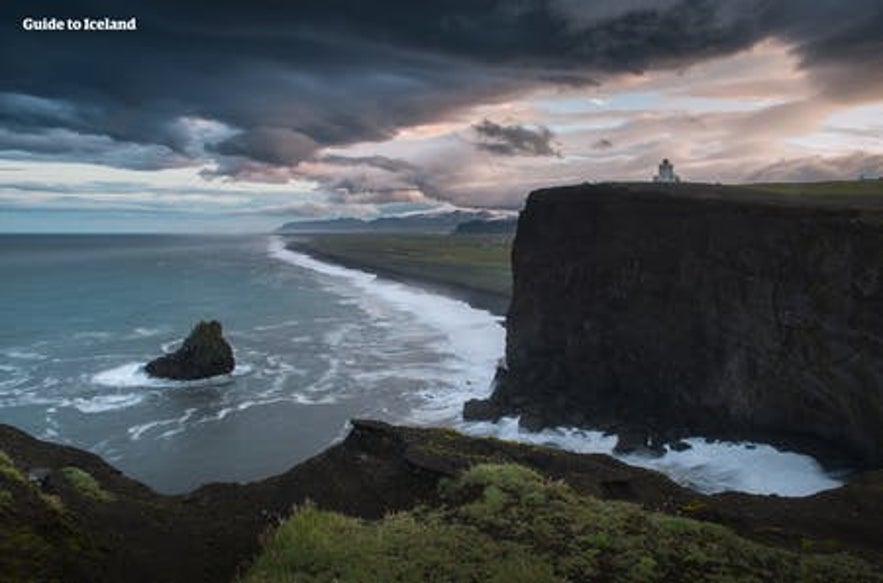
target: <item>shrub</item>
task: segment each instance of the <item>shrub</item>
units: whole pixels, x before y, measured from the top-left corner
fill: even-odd
[[[98,481],[89,473],[77,467],[69,466],[61,470],[62,474],[69,483],[81,494],[96,501],[103,502],[108,502],[113,501],[115,497],[109,492],[103,489]]]
[[[21,483],[26,483],[27,479],[17,467],[5,451],[0,450],[0,478],[4,478],[9,481]]]
[[[265,548],[245,577],[246,582],[299,581],[606,581],[633,582],[656,581],[883,581],[868,563],[843,555],[800,555],[745,540],[722,526],[649,512],[629,503],[604,501],[574,493],[565,483],[548,481],[530,469],[509,464],[476,466],[459,478],[441,483],[440,492],[444,505],[438,509],[419,508],[370,523],[317,509],[312,504],[296,509],[294,515],[267,538]]]

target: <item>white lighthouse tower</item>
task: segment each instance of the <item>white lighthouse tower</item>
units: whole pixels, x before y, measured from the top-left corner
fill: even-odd
[[[666,157],[658,167],[658,174],[653,177],[653,182],[662,183],[680,183],[680,177],[674,173],[674,168],[671,162]]]

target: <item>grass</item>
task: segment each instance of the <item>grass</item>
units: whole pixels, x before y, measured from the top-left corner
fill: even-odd
[[[389,274],[464,287],[475,290],[509,296],[511,292],[510,250],[512,237],[505,235],[454,235],[322,234],[299,239],[298,243],[305,249],[345,264],[359,265]]]
[[[0,450],[0,476],[6,480],[23,484],[28,482],[23,473],[18,469],[12,460],[5,451]]]
[[[102,488],[99,482],[89,473],[77,467],[69,466],[62,469],[61,472],[67,481],[79,492],[83,495],[96,501],[103,502],[109,502],[115,499],[113,495]]]
[[[855,181],[836,181],[801,183],[770,183],[748,184],[744,186],[753,189],[778,194],[792,196],[806,196],[810,197],[817,196],[827,197],[858,196],[878,196],[883,195],[883,180],[857,180]]]
[[[870,565],[845,555],[798,554],[750,542],[717,525],[652,513],[628,503],[602,501],[575,493],[562,482],[550,482],[534,472],[518,465],[477,465],[458,479],[443,482],[439,490],[445,505],[437,509],[419,508],[370,523],[304,505],[266,539],[264,549],[243,578],[244,583],[295,581],[613,581],[629,582],[652,581],[883,581]]]
[[[11,507],[13,500],[13,494],[8,490],[0,488],[0,512],[2,512],[7,508]]]

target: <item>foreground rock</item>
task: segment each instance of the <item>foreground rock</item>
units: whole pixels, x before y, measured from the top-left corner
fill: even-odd
[[[231,581],[259,551],[261,536],[291,512],[292,506],[312,499],[318,507],[372,520],[420,504],[439,506],[439,482],[480,463],[516,463],[565,482],[577,492],[604,500],[627,500],[651,510],[723,524],[754,541],[803,552],[845,552],[883,566],[883,472],[863,474],[839,489],[799,499],[733,494],[706,496],[684,489],[658,473],[628,466],[605,455],[582,455],[497,440],[466,437],[449,430],[394,427],[379,422],[357,421],[346,440],[283,474],[250,484],[213,484],[182,496],[163,496],[130,479],[94,455],[72,448],[39,441],[12,427],[0,425],[0,573],[12,580],[114,581],[141,582],[168,581]]]
[[[151,361],[145,366],[145,370],[150,376],[175,380],[193,380],[231,373],[235,369],[235,363],[232,348],[223,336],[221,324],[217,321],[201,321],[193,329],[181,347],[174,353],[162,356]]]
[[[707,185],[664,186],[607,184],[541,190],[531,194],[520,219],[513,250],[514,291],[507,319],[506,368],[489,403],[470,403],[464,414],[473,418],[518,414],[533,427],[567,424],[600,427],[630,436],[624,441],[662,443],[687,435],[760,440],[813,454],[826,461],[883,467],[883,196],[869,195],[862,199],[770,195],[744,188]]]

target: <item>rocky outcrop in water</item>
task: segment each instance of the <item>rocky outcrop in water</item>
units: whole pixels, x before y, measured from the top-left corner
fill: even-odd
[[[217,321],[201,321],[193,329],[180,348],[173,353],[162,356],[151,361],[145,366],[145,370],[150,376],[175,380],[193,380],[231,373],[236,367],[232,348],[223,336],[221,324]]]
[[[763,440],[822,457],[877,467],[883,465],[883,196],[819,198],[765,194],[753,189],[707,185],[652,186],[607,184],[541,190],[531,195],[521,216],[513,249],[514,291],[507,321],[506,367],[489,402],[469,403],[463,413],[473,418],[520,414],[523,423],[532,428],[562,424],[599,427],[615,431],[651,448],[686,435]]]

